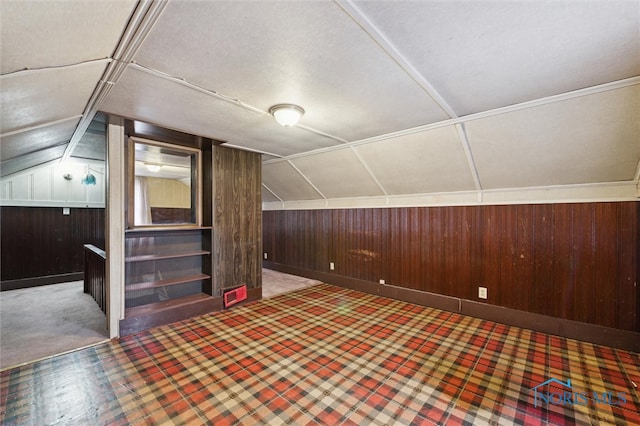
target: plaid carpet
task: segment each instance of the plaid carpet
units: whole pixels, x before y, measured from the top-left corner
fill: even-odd
[[[371,424],[506,424],[640,424],[640,358],[638,354],[570,340],[323,284],[152,330],[112,342],[1,372],[0,419],[5,424],[191,424],[296,424],[356,425]]]

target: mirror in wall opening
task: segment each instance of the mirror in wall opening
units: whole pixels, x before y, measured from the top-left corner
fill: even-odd
[[[138,141],[134,141],[134,161],[133,204],[134,208],[133,221],[134,226],[179,225],[196,225],[198,221],[198,215],[197,178],[199,174],[199,151],[186,148]]]

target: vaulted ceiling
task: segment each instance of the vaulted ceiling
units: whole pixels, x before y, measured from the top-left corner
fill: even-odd
[[[493,190],[638,182],[640,171],[640,7],[638,0],[468,1],[153,1],[8,1],[0,2],[0,97],[0,173],[5,177],[37,165],[74,156],[101,159],[105,155],[92,120],[102,111],[220,140],[231,146],[263,153],[263,201],[281,203],[320,200],[400,197],[414,194],[473,193]],[[295,103],[307,110],[297,127],[280,127],[267,110],[277,103]]]

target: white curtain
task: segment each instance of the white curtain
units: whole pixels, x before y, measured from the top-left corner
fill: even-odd
[[[152,224],[151,212],[148,193],[147,182],[145,177],[136,176],[134,182],[134,225],[148,225]],[[140,289],[138,290],[127,290],[125,294],[125,305],[130,306],[135,306],[141,303],[135,300],[147,296],[152,296],[156,294],[156,289]],[[155,237],[142,237],[134,240],[134,246],[132,249],[135,254],[144,254],[153,253],[155,242]],[[155,270],[143,270],[141,264],[127,264],[129,268],[136,268],[132,274],[142,281],[149,281],[162,279]],[[166,290],[158,295],[158,300],[164,300],[168,298]],[[143,303],[149,303],[148,301]]]
[[[136,176],[135,178],[134,199],[134,221],[135,225],[147,225],[152,224],[151,211],[149,203],[147,186],[147,182],[145,177]]]

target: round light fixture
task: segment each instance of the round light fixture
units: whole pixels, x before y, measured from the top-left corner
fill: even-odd
[[[162,165],[159,164],[145,163],[145,165],[148,171],[153,172],[158,172],[161,170],[162,166]]]
[[[294,126],[305,112],[304,109],[296,105],[290,104],[280,104],[272,106],[269,110],[269,113],[273,115],[277,122],[283,126],[286,127]]]

